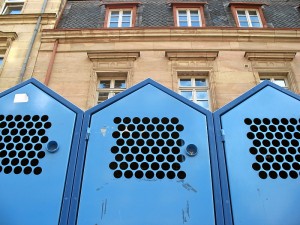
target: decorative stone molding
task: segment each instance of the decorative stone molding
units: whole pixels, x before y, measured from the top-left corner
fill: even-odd
[[[91,52],[87,52],[88,58],[92,61],[135,61],[139,56],[140,58],[140,52],[134,52],[130,51],[126,52],[118,52],[120,51],[115,52],[109,51],[111,52],[95,51],[89,51]]]
[[[56,18],[57,18],[57,14],[55,13],[48,13],[40,14],[42,13],[38,13],[34,14],[25,14],[7,15],[0,15],[0,25],[3,24],[3,25],[12,24],[29,24],[36,23],[37,20],[39,16],[42,16],[42,24],[55,24]]]
[[[245,55],[245,58],[251,61],[291,61],[294,59],[297,52],[295,51],[278,51],[274,52],[258,51],[246,51],[244,57]]]
[[[165,55],[169,60],[174,61],[181,60],[179,61],[185,60],[192,61],[203,60],[207,60],[212,61],[216,59],[218,55],[218,51],[166,51]]]
[[[4,51],[10,46],[11,42],[17,38],[17,33],[15,32],[1,32],[0,30],[0,52],[3,51]]]

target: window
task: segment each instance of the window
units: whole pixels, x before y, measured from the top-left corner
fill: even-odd
[[[0,56],[0,69],[2,67],[4,58]]]
[[[208,84],[207,78],[189,77],[181,77],[183,78],[179,78],[179,94],[186,98],[207,109],[211,108],[210,107],[209,101]]]
[[[98,88],[97,86],[98,98],[97,103],[100,103],[108,99],[125,90],[126,88],[126,80],[123,78],[117,78],[117,77],[113,79],[109,79],[103,78],[99,79]]]
[[[6,0],[4,4],[4,5],[3,9],[2,14],[7,15],[12,15],[21,14],[23,7],[24,2],[22,1],[16,1],[10,0]]]
[[[231,9],[236,23],[238,27],[242,27],[246,28],[249,27],[258,28],[267,27],[267,24],[263,14],[262,7],[265,4],[257,3],[247,3],[240,2],[238,3],[230,3]]]
[[[104,27],[111,28],[123,28],[134,27],[136,19],[136,12],[137,6],[139,3],[114,2],[115,3],[105,3],[106,11]]]
[[[193,2],[193,3],[189,2],[191,3],[186,2],[188,3],[171,3],[171,4],[173,8],[173,13],[175,26],[182,27],[203,27],[205,26],[204,13],[204,4],[207,4],[202,2],[197,3]]]
[[[289,88],[288,82],[286,77],[280,76],[282,77],[266,76],[261,76],[260,78],[260,82],[262,82],[266,80],[268,80],[276,84],[277,85],[286,89],[290,89]]]

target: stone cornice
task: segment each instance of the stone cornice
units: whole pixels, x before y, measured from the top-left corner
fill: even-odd
[[[136,51],[89,51],[87,52],[88,58],[92,61],[131,61],[135,61],[139,56],[140,58],[140,52]]]
[[[269,51],[246,51],[244,57],[251,61],[291,61],[294,59],[297,52],[293,51],[273,51],[275,52]]]
[[[216,59],[218,55],[218,51],[187,51],[181,50],[183,51],[166,51],[165,54],[168,59],[172,61],[183,60],[214,60]]]
[[[7,49],[11,42],[17,38],[17,33],[15,32],[4,32],[0,31],[0,51],[5,50]]]
[[[42,24],[47,24],[52,23],[54,24],[56,20],[57,14],[55,13],[45,13],[43,14],[37,13],[35,14],[27,14],[9,15],[0,15],[0,25],[17,24],[29,24],[36,23],[39,16],[42,16]]]
[[[250,42],[254,41],[265,42],[300,42],[300,29],[249,29],[227,28],[222,27],[217,29],[207,28],[201,28],[197,29],[193,28],[140,28],[118,29],[45,29],[42,33],[42,42],[53,42],[57,39],[59,39],[60,43],[76,43],[102,41],[108,42],[129,41],[227,41]]]

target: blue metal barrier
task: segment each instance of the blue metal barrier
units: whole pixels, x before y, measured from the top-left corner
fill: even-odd
[[[121,93],[86,112],[84,122],[71,207],[70,224],[86,225],[91,224],[128,225],[174,225],[185,224],[198,225],[223,224],[222,205],[217,167],[217,158],[215,150],[212,117],[211,113],[151,80],[149,79]]]
[[[67,224],[68,213],[70,202],[76,158],[83,115],[82,111],[34,79],[29,80],[6,91],[0,94],[0,224],[7,225],[48,225],[59,224],[63,225]]]
[[[265,81],[237,99],[214,113],[215,130],[216,134],[223,202],[224,202],[224,213],[226,224],[245,225],[295,225],[300,224],[299,204],[300,198],[299,186],[300,187],[299,167],[300,157],[300,97],[270,82]]]

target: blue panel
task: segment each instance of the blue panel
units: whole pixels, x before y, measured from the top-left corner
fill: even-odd
[[[235,102],[216,113],[220,118],[221,126],[223,130],[224,138],[223,144],[225,155],[220,154],[220,161],[226,162],[226,168],[220,168],[221,171],[227,171],[228,182],[230,194],[233,223],[236,225],[258,224],[265,225],[299,224],[300,218],[298,211],[298,203],[300,199],[300,194],[299,190],[300,180],[299,174],[300,168],[299,164],[300,160],[300,119],[300,105],[298,97],[283,90],[268,83],[264,83],[257,88],[255,93],[251,91],[239,99]],[[225,197],[226,188],[223,181],[223,192]],[[226,209],[228,217],[230,210]],[[219,144],[222,138],[218,138]],[[231,222],[228,218],[226,222]],[[223,155],[225,159],[221,160]]]
[[[181,102],[177,99],[153,86],[148,84],[124,97],[95,113],[91,112],[91,117],[88,123],[88,139],[84,165],[77,224],[84,225],[89,224],[132,225],[201,224],[206,225],[215,224],[214,199],[213,195],[208,131],[206,115]],[[195,156],[189,156],[186,151],[187,146],[191,144],[189,153]]]
[[[63,206],[63,195],[66,190],[65,181],[73,176],[67,176],[67,168],[69,164],[69,158],[74,159],[74,156],[70,156],[71,146],[73,138],[77,113],[71,110],[76,108],[63,100],[64,104],[57,101],[59,97],[45,86],[46,92],[40,89],[41,84],[34,81],[35,85],[29,81],[3,93],[0,99],[0,183],[0,223],[7,225],[48,225],[59,224],[62,207],[68,209],[68,206]],[[18,103],[14,102],[15,94],[26,94],[28,97],[28,102],[24,102]],[[50,152],[55,150],[55,146],[49,146],[49,152],[47,149],[47,144],[56,142],[59,149],[55,152]],[[64,201],[69,202],[68,196]],[[72,178],[68,181],[72,184]],[[64,215],[65,221],[68,215]],[[70,189],[67,194],[70,196]],[[80,132],[80,127],[76,127]]]

